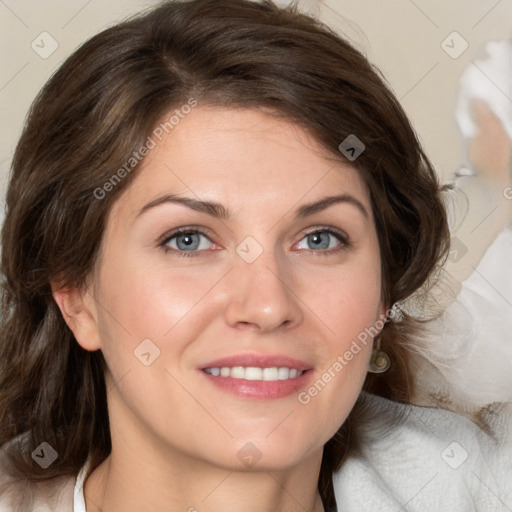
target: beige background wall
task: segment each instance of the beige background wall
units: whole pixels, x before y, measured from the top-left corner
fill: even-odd
[[[453,107],[458,78],[463,69],[470,64],[482,43],[490,39],[503,39],[512,35],[512,0],[330,0],[320,3],[313,0],[303,0],[299,3],[305,8],[320,14],[322,19],[345,34],[377,64],[388,80],[410,116],[440,174],[447,178],[461,162],[461,143],[453,115]],[[0,129],[1,133],[0,154],[0,200],[3,199],[12,154],[30,104],[42,85],[63,60],[83,41],[102,29],[131,14],[156,2],[131,0],[0,0]],[[458,31],[470,46],[460,57],[453,59],[441,47],[442,41],[453,31]],[[58,48],[44,59],[31,47],[32,43],[40,53],[49,52],[54,42],[47,35],[39,36],[45,31],[57,42]]]

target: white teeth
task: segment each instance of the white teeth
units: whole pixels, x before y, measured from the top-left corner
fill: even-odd
[[[235,378],[242,379],[245,377],[245,368],[240,366],[239,367],[235,367],[231,368],[231,377]]]
[[[205,372],[217,377],[229,377],[239,379],[263,381],[272,381],[293,379],[301,376],[304,372],[295,368],[279,367],[281,368],[273,367],[262,368],[258,367],[246,367],[238,366],[236,367],[208,368],[204,369]]]
[[[274,381],[278,379],[278,369],[275,367],[271,367],[269,368],[264,368],[263,371],[263,380],[270,381]]]
[[[289,374],[290,369],[283,367],[278,369],[278,379],[281,380],[286,380],[290,377]]]
[[[263,371],[261,368],[253,367],[249,367],[245,369],[245,374],[244,378],[247,380],[262,380],[262,377]]]

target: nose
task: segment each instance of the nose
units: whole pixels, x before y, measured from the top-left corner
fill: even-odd
[[[234,267],[229,274],[229,282],[227,282],[227,304],[225,310],[225,317],[228,324],[233,327],[240,329],[251,329],[263,332],[268,332],[278,328],[290,328],[300,323],[303,317],[303,312],[292,281],[291,272],[285,272],[285,263],[279,263],[272,251],[266,250],[253,262],[249,263],[237,256],[235,258]]]

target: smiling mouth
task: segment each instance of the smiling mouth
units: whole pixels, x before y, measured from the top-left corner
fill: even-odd
[[[236,366],[232,367],[219,367],[203,368],[204,372],[215,377],[230,377],[234,379],[239,379],[251,381],[281,381],[295,379],[301,376],[306,370],[300,370],[296,368],[282,367],[267,367],[263,368],[259,367],[253,367]]]

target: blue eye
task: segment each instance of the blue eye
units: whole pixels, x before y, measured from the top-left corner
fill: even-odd
[[[212,243],[205,233],[198,229],[180,228],[164,240],[159,244],[166,253],[173,252],[180,256],[195,256],[199,255],[198,252],[208,249],[208,243]],[[205,239],[208,241],[201,240],[201,238]]]
[[[298,243],[300,244],[304,239],[309,247],[302,247],[298,246],[299,249],[304,249],[313,250],[316,252],[325,252],[329,253],[336,252],[344,248],[348,245],[348,238],[340,232],[335,231],[331,229],[323,229],[310,232]],[[316,249],[320,249],[323,251],[316,251]]]

